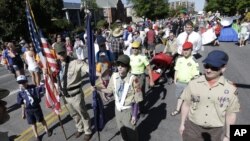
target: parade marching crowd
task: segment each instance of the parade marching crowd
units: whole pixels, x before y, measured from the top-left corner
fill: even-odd
[[[159,82],[154,79],[153,73],[157,73],[162,70],[155,70],[151,65],[151,61],[157,55],[156,48],[163,45],[162,53],[173,58],[171,68],[173,72],[168,79],[172,78],[176,89],[175,93],[177,102],[176,107],[170,115],[175,116],[181,113],[180,133],[184,141],[202,141],[209,138],[213,141],[229,141],[229,125],[234,124],[236,120],[236,115],[240,107],[237,95],[237,88],[228,80],[222,75],[226,69],[229,57],[225,52],[217,50],[210,52],[203,62],[204,72],[200,72],[199,65],[197,61],[200,57],[199,51],[203,50],[202,35],[207,29],[212,29],[218,38],[222,27],[218,13],[211,13],[207,16],[201,15],[193,18],[184,11],[180,11],[180,18],[171,18],[163,20],[152,21],[148,20],[146,22],[134,24],[124,24],[117,21],[118,27],[111,31],[107,28],[97,29],[95,32],[95,43],[94,43],[96,63],[96,73],[102,83],[101,85],[90,87],[99,92],[104,102],[109,102],[114,96],[115,106],[115,116],[118,129],[121,133],[122,140],[129,141],[137,141],[139,138],[136,127],[136,123],[142,115],[146,114],[145,104],[146,82],[151,88]],[[57,60],[60,70],[59,74],[54,78],[57,83],[59,90],[69,106],[70,114],[74,120],[77,131],[74,136],[78,139],[84,132],[84,141],[90,140],[92,135],[90,117],[85,106],[84,96],[82,89],[82,77],[88,73],[87,34],[81,35],[74,35],[74,43],[71,37],[58,34],[54,36],[50,50]],[[17,96],[17,103],[22,105],[22,118],[27,118],[28,124],[31,124],[33,130],[36,138],[40,140],[39,136],[37,132],[36,122],[42,122],[45,128],[46,133],[51,137],[51,132],[48,128],[39,104],[41,100],[41,93],[45,92],[41,77],[47,71],[43,69],[41,62],[32,42],[28,42],[21,38],[18,44],[22,48],[19,50],[14,42],[4,42],[1,46],[2,50],[2,58],[1,62],[10,72],[14,74],[18,84],[20,84],[20,90]],[[238,26],[239,40],[239,47],[244,47],[249,36],[250,24],[243,20]],[[217,38],[210,43],[215,46],[219,46],[219,42]],[[28,70],[32,80],[32,84],[28,84],[27,73]]]

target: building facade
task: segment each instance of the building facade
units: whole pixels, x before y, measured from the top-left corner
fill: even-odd
[[[184,0],[178,0],[170,2],[169,1],[169,5],[170,9],[175,9],[179,7],[185,7],[186,8],[188,12],[192,12],[195,11],[195,2],[194,1]]]

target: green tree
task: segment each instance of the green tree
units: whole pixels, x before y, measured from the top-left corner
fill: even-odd
[[[56,33],[54,32],[59,32],[62,30],[61,27],[58,27],[58,22],[51,21],[54,20],[63,21],[63,10],[62,12],[63,4],[63,0],[30,0],[31,7],[34,14],[35,19],[38,26],[39,27],[45,32],[47,33],[49,32]],[[65,27],[65,24],[64,25]]]
[[[236,4],[235,0],[219,0],[220,9],[219,7],[220,10],[221,8],[221,13],[225,15],[231,16],[235,15],[236,11]]]
[[[248,0],[209,0],[209,1],[206,6],[205,9],[206,12],[210,11],[214,12],[218,10],[222,14],[230,16],[235,15],[237,11],[241,13],[244,13],[246,8],[250,8],[250,1]]]
[[[247,12],[245,11],[246,9],[250,10],[250,1],[248,0],[237,0],[236,3],[237,6],[236,7],[237,11],[241,13]]]
[[[3,40],[10,40],[14,38],[19,36],[23,36],[24,33],[27,28],[25,12],[25,6],[24,2],[15,0],[0,0],[0,30],[1,28],[0,36],[1,36]]]
[[[168,2],[165,1],[167,0],[129,0],[134,4],[133,8],[135,11],[136,16],[141,17],[148,18],[153,20],[160,19],[164,18],[168,16],[169,9]]]
[[[18,39],[18,37],[22,36],[28,39],[29,35],[25,10],[26,4],[24,0],[0,0],[0,32],[1,30],[0,35],[3,40],[7,40]],[[63,4],[63,0],[29,0],[31,5],[32,10],[34,14],[35,20],[37,24],[43,31],[48,32],[58,31],[58,23],[54,24],[54,22],[52,23],[51,19],[54,18],[59,19],[63,19],[63,10],[62,12]]]
[[[186,8],[183,6],[177,6],[176,9],[170,9],[169,12],[169,16],[172,17],[178,17],[180,13],[181,10],[185,10]]]
[[[220,9],[220,6],[218,0],[209,0],[205,8],[206,13],[207,12],[210,11],[214,11],[214,12],[219,9]]]

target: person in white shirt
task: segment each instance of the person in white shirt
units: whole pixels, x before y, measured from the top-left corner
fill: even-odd
[[[77,35],[75,40],[74,47],[75,52],[76,50],[77,59],[80,60],[84,60],[85,59],[83,51],[84,45],[83,41],[79,38],[79,35]]]
[[[185,31],[179,34],[177,38],[177,43],[178,49],[177,51],[181,56],[182,52],[182,47],[185,42],[187,42],[187,41],[192,43],[193,45],[193,49],[192,54],[196,57],[197,54],[200,49],[201,49],[202,43],[201,35],[198,33],[194,31],[193,30],[194,25],[193,25],[192,21],[187,21],[185,25]]]

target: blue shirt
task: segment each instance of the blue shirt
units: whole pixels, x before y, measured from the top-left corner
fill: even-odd
[[[113,53],[112,53],[108,50],[104,50],[106,51],[98,51],[96,55],[96,62],[100,62],[101,61],[100,58],[100,53],[104,52],[106,55],[105,56],[105,60],[101,60],[104,61],[113,62],[114,60],[114,58]]]
[[[3,58],[6,58],[8,60],[8,64],[11,65],[13,65],[13,60],[12,59],[8,54],[8,50],[6,50],[8,49],[4,50]]]
[[[42,92],[44,88],[43,86],[37,87],[34,85],[28,85],[26,89],[23,89],[18,92],[17,97],[17,103],[21,105],[21,104],[25,104],[25,108],[28,109],[36,109],[40,107],[41,97],[41,92]]]

